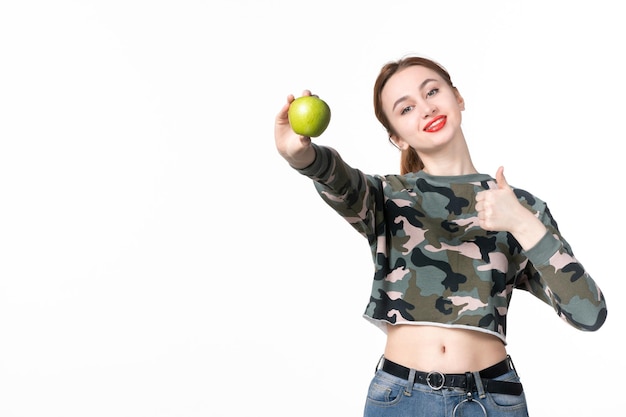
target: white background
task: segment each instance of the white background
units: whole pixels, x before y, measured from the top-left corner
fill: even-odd
[[[626,34],[620,1],[252,1],[4,1],[0,6],[0,417],[360,416],[374,366],[383,349],[384,334],[360,317],[369,298],[372,268],[367,242],[319,199],[309,180],[291,170],[274,150],[272,121],[288,95],[311,89],[331,105],[332,123],[317,142],[337,148],[349,163],[369,173],[397,173],[399,156],[373,115],[372,88],[377,72],[385,62],[416,52],[446,65],[466,101],[464,128],[477,169],[492,174],[503,164],[508,181],[546,200],[574,251],[607,296],[610,318],[596,333],[578,332],[560,320],[549,307],[521,291],[514,294],[509,321],[509,349],[525,385],[531,417],[616,415],[624,409],[622,399],[614,396],[626,369],[617,335],[624,322],[617,283],[624,277],[622,211],[625,74],[623,44]]]

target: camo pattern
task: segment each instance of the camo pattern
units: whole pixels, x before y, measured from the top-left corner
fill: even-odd
[[[370,301],[363,316],[384,330],[387,324],[427,324],[474,329],[494,334],[506,343],[506,317],[514,288],[526,290],[552,307],[560,317],[577,329],[593,332],[601,327],[607,316],[606,304],[602,292],[575,257],[544,202],[524,190],[513,188],[520,202],[537,216],[547,228],[547,233],[536,246],[525,252],[510,233],[485,231],[479,227],[475,205],[476,192],[496,187],[495,181],[490,175],[478,174],[450,177],[431,176],[422,171],[405,175],[367,175],[345,163],[333,148],[313,144],[317,154],[315,162],[298,172],[311,178],[322,198],[368,240],[375,268]]]

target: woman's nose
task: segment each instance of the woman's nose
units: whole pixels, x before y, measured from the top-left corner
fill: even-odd
[[[436,107],[433,105],[429,103],[424,103],[421,109],[423,119],[432,116],[436,111]]]

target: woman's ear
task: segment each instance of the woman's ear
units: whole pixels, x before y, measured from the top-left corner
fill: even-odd
[[[457,102],[459,105],[460,110],[463,111],[465,110],[465,103],[463,98],[457,89],[455,89],[455,94],[457,101]]]

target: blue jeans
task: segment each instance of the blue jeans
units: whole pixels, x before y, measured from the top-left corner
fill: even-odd
[[[427,385],[417,383],[411,384],[406,380],[389,374],[379,369],[370,383],[363,417],[505,417],[528,417],[527,405],[524,394],[514,395],[483,393],[484,399],[477,392],[473,392],[470,400],[464,389],[456,388],[444,388],[436,391]],[[519,377],[514,369],[494,379],[513,382],[520,382]]]

